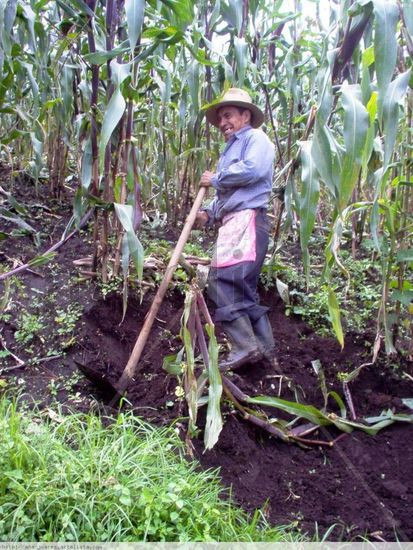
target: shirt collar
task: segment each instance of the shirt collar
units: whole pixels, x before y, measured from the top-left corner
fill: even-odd
[[[248,125],[242,128],[233,135],[238,139],[244,134],[244,133],[252,128],[250,125]]]
[[[247,125],[239,130],[231,136],[226,145],[231,144],[237,139],[240,139],[245,132],[252,129],[253,128],[249,125]]]

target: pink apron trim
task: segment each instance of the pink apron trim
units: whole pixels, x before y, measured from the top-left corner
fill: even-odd
[[[255,220],[256,212],[252,209],[248,209],[237,212],[228,214],[223,218],[223,225],[220,227],[214,253],[211,264],[212,267],[225,267],[248,261],[255,261],[256,257],[256,233]]]

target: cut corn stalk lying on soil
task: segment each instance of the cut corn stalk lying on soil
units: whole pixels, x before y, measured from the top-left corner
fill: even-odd
[[[286,400],[270,396],[248,396],[229,378],[219,372],[218,347],[214,331],[214,326],[201,292],[194,282],[187,294],[182,322],[181,337],[185,345],[178,354],[165,358],[164,367],[168,373],[178,375],[181,381],[188,407],[189,417],[188,436],[197,432],[196,420],[198,407],[208,405],[204,437],[205,449],[211,449],[218,439],[222,426],[222,418],[220,405],[222,389],[228,405],[237,410],[244,419],[283,441],[301,444],[332,447],[342,436],[327,440],[313,439],[305,437],[324,427],[334,427],[345,434],[357,430],[361,430],[370,435],[375,435],[382,429],[396,422],[413,423],[413,414],[397,414],[388,409],[373,417],[361,418],[357,421],[348,419],[345,405],[341,397],[334,391],[327,392],[326,386],[321,383],[325,406],[321,409],[305,404]],[[275,408],[291,416],[292,420],[273,419],[261,409],[250,408],[252,407]],[[334,402],[339,412],[328,412],[327,407],[329,400]],[[201,359],[198,363],[195,359],[195,347],[197,343]],[[324,377],[320,364],[316,372],[321,382]],[[206,337],[202,326],[201,313],[205,320]],[[204,390],[208,383],[208,395],[204,395]],[[407,399],[403,401],[407,406],[411,400]]]
[[[189,440],[198,433],[197,421],[198,409],[203,406],[207,407],[204,435],[205,449],[211,449],[216,443],[223,426],[221,408],[224,403],[239,413],[242,418],[283,441],[306,446],[320,446],[331,447],[344,435],[356,430],[360,430],[370,435],[375,435],[381,430],[396,422],[413,423],[413,414],[398,414],[389,409],[370,417],[348,419],[345,403],[336,391],[327,391],[321,364],[315,366],[324,400],[323,408],[270,396],[249,396],[239,389],[233,380],[220,372],[218,356],[219,349],[215,335],[214,325],[198,283],[193,280],[187,292],[182,319],[181,338],[184,346],[178,353],[164,358],[164,369],[171,375],[177,376],[180,383],[176,393],[184,396],[187,403],[189,420],[187,434],[188,449],[192,448]],[[81,371],[107,394],[114,396],[111,405],[119,399],[117,384],[113,384],[99,372],[77,361],[76,362]],[[307,437],[324,427],[333,427],[344,433],[333,438],[323,430],[328,439],[315,439]],[[274,419],[269,414],[267,409],[274,409],[285,412],[292,420]],[[407,397],[402,403],[411,408],[411,401]],[[329,401],[335,405],[334,412],[328,410]],[[283,375],[276,376],[283,382]]]
[[[214,325],[202,294],[201,286],[193,279],[186,294],[185,305],[182,317],[181,338],[184,346],[177,354],[165,357],[164,368],[169,374],[178,376],[182,392],[187,402],[189,420],[187,434],[187,447],[191,453],[190,438],[198,433],[197,420],[199,406],[207,406],[204,439],[205,449],[211,449],[216,444],[223,426],[221,406],[224,397],[228,405],[238,412],[242,418],[283,441],[306,446],[320,446],[331,447],[345,435],[355,430],[360,430],[370,435],[375,435],[384,428],[396,422],[413,423],[413,414],[398,414],[391,410],[383,411],[375,416],[355,419],[354,407],[350,406],[351,420],[347,418],[347,411],[343,400],[336,391],[327,391],[323,370],[318,361],[313,366],[319,381],[324,400],[323,408],[319,409],[312,405],[286,400],[271,396],[247,396],[231,379],[220,372],[218,356],[219,349],[215,335]],[[115,395],[110,404],[114,404],[119,398],[118,384],[113,385],[99,373],[83,364],[77,363],[79,367],[86,376],[105,391]],[[324,427],[333,427],[343,433],[335,438],[315,439],[307,437]],[[257,409],[258,406],[280,410],[290,416],[292,420],[274,419],[261,409]],[[328,402],[333,402],[337,412],[328,412]],[[147,315],[145,323],[147,339],[150,329]],[[411,400],[407,398],[402,403],[411,408]],[[195,356],[198,349],[200,357]],[[278,375],[281,381],[284,376]],[[157,306],[158,311],[162,299]]]

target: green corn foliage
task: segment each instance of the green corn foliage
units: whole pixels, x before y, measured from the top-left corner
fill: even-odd
[[[302,174],[302,183],[301,196],[299,200],[300,230],[300,239],[303,257],[304,266],[307,282],[309,278],[309,271],[310,267],[309,263],[308,244],[314,227],[316,215],[316,208],[319,198],[320,187],[319,180],[319,176],[314,163],[314,159],[311,153],[311,143],[306,142],[302,144],[301,152]]]
[[[303,418],[318,426],[334,426],[341,431],[346,433],[350,433],[355,429],[360,430],[370,435],[374,436],[382,429],[396,422],[402,422],[413,423],[413,415],[409,414],[394,414],[391,410],[385,411],[380,415],[376,417],[368,417],[363,419],[363,423],[349,420],[346,417],[346,413],[343,401],[336,392],[329,392],[328,397],[332,397],[340,409],[340,417],[334,413],[328,413],[313,406],[289,401],[274,397],[263,396],[247,397],[246,402],[256,405],[260,405],[277,408],[291,415],[296,418]]]
[[[403,172],[405,168],[404,160],[398,156],[397,149],[403,134],[401,130],[405,112],[402,107],[411,75],[410,69],[399,75],[395,75],[397,43],[396,30],[399,19],[397,3],[380,1],[354,3],[348,15],[356,21],[364,11],[372,20],[373,30],[373,47],[369,46],[370,38],[365,30],[364,41],[365,51],[360,39],[358,55],[359,61],[353,60],[352,70],[340,86],[333,86],[332,78],[333,56],[328,54],[318,77],[319,101],[315,125],[312,151],[314,162],[333,207],[332,218],[333,225],[326,251],[326,280],[330,281],[334,265],[342,267],[339,256],[347,208],[360,197],[355,197],[356,186],[369,197],[374,196],[373,207],[369,209],[371,230],[378,252],[383,256],[382,301],[380,312],[380,324],[385,334],[385,345],[387,353],[395,353],[388,314],[390,278],[395,264],[394,254],[399,245],[395,208],[402,217],[403,206],[396,202],[387,205],[391,182],[389,178],[391,169]],[[340,317],[340,308],[331,286],[329,296],[329,309],[333,328],[339,341],[343,346],[343,333]],[[301,229],[301,236],[307,266],[307,248],[308,238]],[[308,194],[309,178],[303,178],[303,195]],[[374,162],[377,168],[372,172],[369,164]],[[370,9],[369,3],[374,7],[371,16],[366,10]],[[340,51],[344,50],[345,36]],[[305,226],[306,218],[300,215]],[[318,207],[314,204],[313,213]],[[353,28],[350,22],[348,28]]]
[[[182,318],[181,338],[184,344],[186,361],[185,365],[184,382],[185,397],[188,405],[189,421],[188,432],[192,435],[197,431],[197,411],[198,407],[197,398],[197,382],[194,370],[195,366],[195,361],[193,343],[194,325],[189,326],[190,319],[194,322],[193,314],[191,314],[196,306],[196,297],[193,291],[190,291],[186,294],[184,310]]]
[[[277,147],[277,184],[286,187],[284,232],[298,230],[307,278],[311,272],[311,237],[320,223],[329,229],[324,275],[331,288],[333,271],[340,267],[340,247],[349,224],[363,214],[363,231],[370,234],[382,259],[382,293],[379,330],[384,330],[387,352],[395,351],[392,336],[394,325],[388,314],[395,298],[407,290],[405,273],[409,263],[399,261],[398,253],[412,248],[411,213],[412,190],[411,179],[411,63],[413,48],[413,12],[410,0],[367,0],[332,2],[312,2],[311,12],[296,11],[287,0],[224,1],[164,0],[158,2],[103,0],[76,1],[8,0],[0,4],[0,157],[15,159],[15,171],[29,172],[38,186],[48,178],[51,192],[58,196],[65,185],[69,167],[79,176],[73,210],[78,224],[89,207],[95,208],[95,258],[100,258],[102,278],[107,279],[123,271],[126,286],[131,261],[139,272],[143,253],[136,241],[142,212],[149,212],[152,220],[180,224],[188,210],[200,176],[207,167],[214,169],[219,153],[219,138],[214,128],[206,127],[201,107],[230,86],[243,86],[267,113],[266,131]],[[341,340],[340,304],[334,304],[333,328]],[[128,212],[128,229],[119,218],[119,207]],[[370,203],[362,212],[353,205]],[[108,260],[115,256],[114,268]]]
[[[218,346],[213,326],[206,324],[206,329],[209,339],[208,351],[209,363],[208,367],[209,389],[207,413],[204,436],[205,449],[207,450],[212,448],[218,440],[218,438],[223,426],[221,411],[222,382],[218,364]]]
[[[206,450],[212,449],[218,440],[223,424],[221,411],[222,382],[218,364],[218,347],[213,324],[205,323],[205,330],[208,336],[208,344],[206,343],[204,329],[202,324],[197,302],[197,296],[200,292],[197,286],[191,286],[186,293],[184,310],[181,323],[181,336],[184,346],[179,355],[168,357],[164,363],[164,368],[171,374],[182,375],[180,360],[185,351],[185,359],[183,373],[183,383],[189,418],[188,433],[191,437],[198,430],[197,425],[198,407],[207,404],[206,419],[204,433],[204,444]],[[195,366],[194,345],[197,338],[204,362],[204,367],[198,378],[195,372]],[[205,385],[208,380],[208,395],[203,395]],[[198,330],[202,331],[204,343],[204,351],[200,340],[201,336]]]

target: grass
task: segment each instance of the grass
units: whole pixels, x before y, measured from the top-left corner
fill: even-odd
[[[0,404],[0,541],[16,542],[51,541],[117,541],[293,541],[293,536],[287,529],[269,527],[259,510],[251,517],[233,504],[221,487],[217,472],[201,471],[195,462],[187,462],[183,445],[173,428],[155,428],[129,413],[119,415],[117,419],[104,419],[94,415],[75,414],[64,416],[51,412],[23,411],[18,411],[16,402],[3,397]]]

